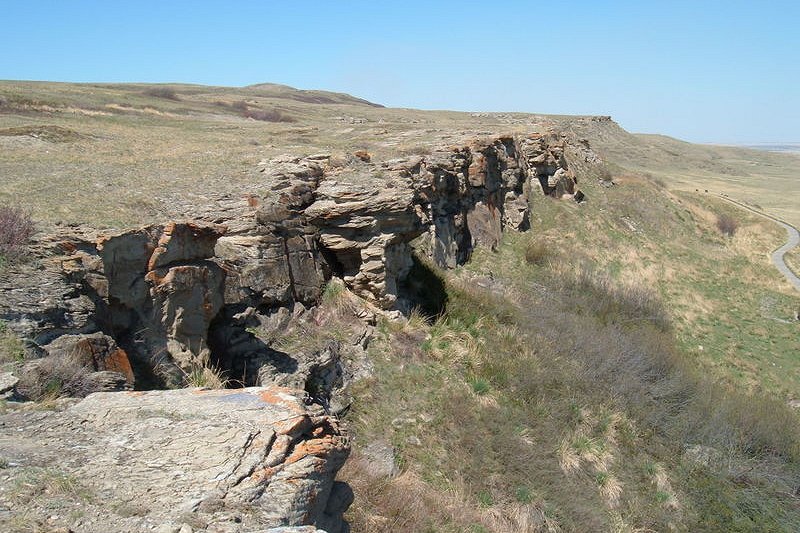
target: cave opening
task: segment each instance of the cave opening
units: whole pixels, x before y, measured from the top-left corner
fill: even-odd
[[[400,296],[411,303],[411,308],[416,308],[426,316],[432,318],[437,318],[445,313],[448,299],[445,282],[434,266],[430,265],[428,261],[420,257],[417,252],[412,252],[412,265],[408,274],[399,285]]]

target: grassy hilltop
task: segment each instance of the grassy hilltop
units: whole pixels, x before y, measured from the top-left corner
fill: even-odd
[[[350,518],[354,531],[800,531],[800,422],[790,403],[800,398],[800,325],[793,320],[800,298],[770,264],[768,254],[785,240],[784,230],[717,197],[722,192],[800,226],[800,155],[695,145],[660,136],[630,134],[606,119],[509,113],[467,113],[389,109],[345,95],[265,84],[242,88],[130,84],[70,84],[0,81],[0,204],[16,204],[30,211],[41,231],[58,222],[120,228],[180,216],[183,207],[218,193],[242,194],[258,190],[259,162],[282,154],[330,153],[341,158],[365,149],[375,162],[464,142],[478,134],[534,131],[554,125],[586,140],[605,162],[578,175],[589,202],[582,204],[534,196],[530,232],[506,235],[497,252],[478,250],[468,265],[439,274],[446,285],[447,311],[440,317],[413,316],[405,322],[382,321],[369,351],[375,373],[360,384],[348,420],[356,450],[342,475],[356,490]],[[367,447],[379,441],[392,449],[400,474],[387,478],[375,469]],[[344,295],[330,290],[323,305],[340,314],[346,308]],[[20,351],[11,334],[1,330],[0,351]]]

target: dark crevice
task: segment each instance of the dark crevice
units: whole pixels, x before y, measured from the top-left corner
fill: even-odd
[[[286,262],[287,274],[289,278],[290,286],[292,292],[292,296],[294,301],[298,301],[298,297],[293,273],[291,265],[290,252],[287,238],[283,236],[282,240],[284,252],[286,258]]]
[[[413,308],[417,308],[425,315],[429,317],[440,317],[446,310],[448,298],[443,278],[426,261],[422,259],[414,252],[412,256],[413,264],[406,279],[401,282],[399,288],[400,296],[411,302]]]

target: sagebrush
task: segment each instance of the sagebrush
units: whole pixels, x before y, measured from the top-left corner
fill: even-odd
[[[0,261],[13,261],[24,255],[26,251],[26,245],[34,233],[35,229],[33,221],[28,213],[19,207],[4,205],[0,205]]]

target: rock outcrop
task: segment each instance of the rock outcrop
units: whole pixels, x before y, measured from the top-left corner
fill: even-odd
[[[141,392],[95,393],[60,413],[18,409],[0,416],[0,457],[8,467],[4,469],[0,499],[0,530],[11,531],[21,501],[26,502],[25,520],[51,531],[63,526],[79,532],[140,532],[166,526],[178,529],[185,523],[213,532],[252,532],[280,526],[316,526],[330,533],[347,531],[341,515],[353,499],[348,486],[333,481],[350,448],[335,419],[325,415],[321,407],[304,405],[301,393],[279,387],[215,391],[199,389]],[[47,497],[41,497],[33,480],[43,476],[60,485]],[[68,513],[67,509],[80,509],[81,513]]]
[[[423,279],[409,279],[428,261],[447,269],[467,262],[476,246],[496,248],[505,230],[528,230],[531,193],[583,199],[567,161],[574,152],[589,162],[588,147],[573,150],[562,134],[549,133],[485,138],[421,155],[379,162],[363,153],[343,168],[326,155],[280,158],[264,163],[259,180],[243,195],[224,195],[184,211],[188,221],[173,221],[107,235],[72,226],[41,237],[31,248],[35,261],[0,272],[0,318],[23,339],[30,360],[22,369],[43,384],[56,369],[80,368],[80,379],[61,392],[79,396],[99,390],[126,391],[94,394],[60,414],[9,413],[0,423],[0,452],[16,463],[65,470],[87,482],[93,510],[83,531],[181,530],[181,520],[195,517],[212,531],[252,531],[237,523],[270,526],[315,526],[332,533],[342,530],[341,514],[352,498],[348,488],[332,481],[349,448],[332,414],[346,411],[348,403],[340,394],[361,370],[352,367],[364,356],[379,309],[405,312],[418,303],[421,292],[436,293]],[[291,354],[272,342],[294,324],[300,337],[315,328],[342,327],[316,308],[330,283],[334,290],[346,292],[356,326],[297,344]],[[199,390],[129,392],[185,385],[193,371],[220,370],[241,385],[255,388],[214,392]],[[7,395],[32,389],[24,380],[2,388]]]
[[[193,213],[193,222],[171,222],[113,234],[60,236],[43,271],[51,292],[34,305],[20,300],[39,297],[40,286],[18,278],[0,286],[0,318],[10,322],[42,354],[54,351],[47,346],[61,335],[102,333],[118,345],[111,369],[92,359],[95,372],[131,366],[144,386],[180,382],[183,374],[226,360],[274,361],[276,355],[247,336],[248,317],[270,315],[278,308],[307,308],[318,303],[327,280],[337,275],[353,293],[382,308],[407,310],[414,305],[413,294],[403,294],[416,255],[425,255],[445,269],[467,262],[475,246],[496,247],[505,229],[524,230],[529,227],[529,205],[532,186],[551,196],[575,195],[575,179],[568,167],[568,144],[563,135],[549,133],[480,139],[425,155],[377,163],[362,158],[346,167],[336,167],[326,154],[301,158],[286,157],[264,163],[260,193],[238,198],[225,196]],[[209,331],[213,330],[216,354],[209,343]],[[258,368],[251,368],[251,376],[258,375]],[[123,372],[132,384],[132,373]]]

